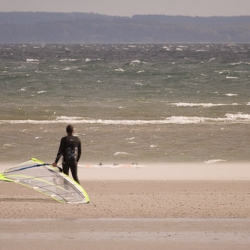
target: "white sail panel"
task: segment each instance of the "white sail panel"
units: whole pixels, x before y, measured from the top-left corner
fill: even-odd
[[[89,203],[89,198],[87,192],[76,182],[68,176],[62,173],[55,168],[49,164],[44,163],[36,159],[32,158],[31,160],[23,163],[12,168],[6,170],[0,174],[0,180],[15,182],[22,185],[32,188],[42,193],[51,197],[59,202],[64,203]]]

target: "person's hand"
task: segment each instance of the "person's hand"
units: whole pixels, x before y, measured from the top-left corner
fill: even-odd
[[[57,167],[57,163],[55,161],[52,165],[53,167]]]

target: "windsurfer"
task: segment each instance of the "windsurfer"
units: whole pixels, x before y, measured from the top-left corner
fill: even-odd
[[[69,175],[69,168],[70,170],[74,180],[78,183],[80,183],[78,177],[77,172],[77,168],[78,162],[81,156],[81,143],[80,139],[76,136],[73,135],[74,131],[74,129],[72,125],[68,125],[66,128],[67,136],[61,138],[61,140],[58,152],[55,161],[52,165],[56,167],[58,162],[62,155],[63,157],[63,164],[62,162],[63,169],[63,173],[67,175]]]

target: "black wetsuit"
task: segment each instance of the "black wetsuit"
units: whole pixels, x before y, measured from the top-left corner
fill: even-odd
[[[77,164],[81,156],[81,142],[79,138],[75,136],[71,135],[70,135],[63,137],[61,140],[60,145],[57,156],[55,161],[57,164],[61,156],[63,156],[63,173],[69,175],[69,168],[75,181],[79,183],[77,172]]]

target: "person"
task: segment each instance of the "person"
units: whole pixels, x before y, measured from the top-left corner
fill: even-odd
[[[63,157],[62,170],[64,174],[69,175],[69,170],[70,168],[71,172],[73,178],[76,182],[80,184],[78,177],[77,170],[77,166],[82,152],[81,147],[81,143],[80,139],[76,136],[73,135],[74,131],[74,130],[73,126],[69,124],[66,128],[67,136],[61,138],[59,149],[54,163],[52,165],[57,168],[57,164],[61,157]]]

